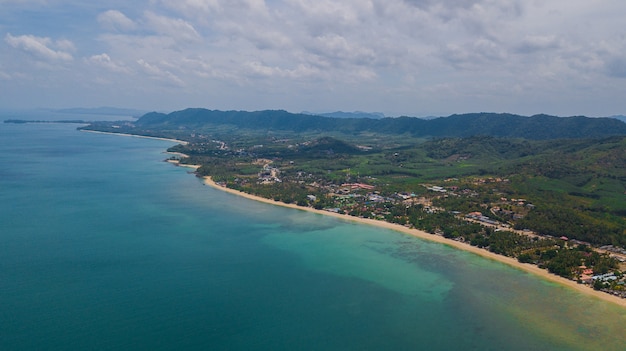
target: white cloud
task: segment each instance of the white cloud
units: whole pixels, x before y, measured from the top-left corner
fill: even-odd
[[[182,66],[189,70],[193,75],[204,78],[212,78],[220,76],[218,71],[210,64],[209,60],[201,58],[184,58],[181,62],[181,66]]]
[[[160,0],[159,2],[164,6],[177,12],[184,15],[185,17],[194,19],[197,23],[207,23],[211,18],[218,17],[229,17],[233,14],[238,13],[239,15],[246,14],[254,14],[254,16],[268,16],[270,10],[264,0],[232,0],[228,1],[222,0],[182,0],[176,1]],[[275,7],[282,7],[281,1],[274,3]],[[208,21],[203,21],[204,18]]]
[[[202,39],[195,29],[193,25],[186,21],[178,18],[174,18],[158,15],[152,12],[146,12],[145,15],[147,26],[159,34],[164,35],[176,39],[177,41],[192,42]]]
[[[249,70],[252,75],[270,77],[278,75],[284,75],[280,68],[274,67],[270,67],[263,64],[255,61],[256,62],[250,62],[246,64]]]
[[[39,37],[32,35],[27,35],[13,36],[8,32],[5,37],[5,41],[12,47],[23,51],[39,59],[46,61],[69,61],[73,60],[73,56],[68,52],[62,50],[74,49],[74,45],[68,40],[61,40],[54,43],[50,38],[44,37]]]
[[[549,23],[550,16],[542,11],[552,11],[557,5],[542,10],[535,5],[520,1],[484,0],[431,1],[379,0],[366,1],[350,0],[339,2],[327,0],[239,1],[186,0],[175,2],[161,2],[183,18],[161,16],[155,9],[144,13],[145,26],[159,35],[174,38],[176,44],[158,43],[158,39],[138,38],[145,50],[142,57],[153,57],[150,51],[157,51],[170,62],[182,62],[178,69],[168,69],[180,79],[192,81],[190,74],[230,81],[235,84],[248,84],[248,78],[253,78],[256,83],[275,87],[277,78],[287,85],[307,82],[311,84],[352,84],[354,90],[362,82],[380,82],[390,91],[421,91],[420,85],[429,82],[444,86],[466,87],[453,82],[462,74],[484,87],[493,85],[479,84],[481,80],[511,79],[515,72],[521,73],[515,86],[531,87],[545,79],[553,80],[560,75],[573,76],[586,64],[588,73],[592,66],[605,61],[590,57],[577,61],[567,57],[572,53],[581,59],[584,48],[575,49],[567,43],[567,33]],[[193,56],[209,58],[211,65],[197,64]],[[619,65],[613,64],[614,69],[604,71],[619,72]],[[197,44],[184,46],[184,42],[194,40]],[[535,17],[543,26],[531,24]],[[473,78],[469,77],[480,72],[487,73]],[[199,36],[199,28],[205,36]]]
[[[157,80],[162,81],[179,86],[185,86],[185,83],[177,76],[168,70],[165,70],[155,64],[151,64],[142,59],[138,59],[137,63],[142,69],[146,73],[152,78]],[[167,66],[172,66],[171,64],[167,63],[161,63]]]
[[[188,0],[172,1],[162,0],[162,4],[167,7],[178,11],[188,17],[205,16],[209,14],[221,12],[222,11],[222,7],[219,0]]]
[[[518,47],[518,50],[522,53],[532,53],[543,50],[550,49],[558,49],[561,45],[560,41],[553,35],[537,35],[533,36],[526,36]]]
[[[106,28],[110,30],[124,31],[133,30],[136,28],[136,23],[121,12],[116,10],[109,10],[98,15],[97,20],[99,24]]]
[[[491,106],[505,106],[503,101],[533,99],[533,104],[510,105],[542,112],[541,106],[572,108],[565,97],[578,96],[583,91],[604,101],[615,92],[626,89],[626,31],[621,30],[626,3],[613,0],[584,1],[460,0],[197,0],[125,2],[117,0],[109,3],[110,10],[102,12],[101,5],[71,7],[86,12],[72,13],[58,2],[48,2],[43,12],[51,16],[45,27],[24,16],[17,1],[8,7],[15,19],[7,22],[5,31],[36,34],[24,36],[5,35],[6,48],[17,49],[0,52],[4,72],[16,78],[19,71],[27,73],[47,62],[50,68],[80,56],[70,72],[76,77],[98,76],[97,68],[119,73],[106,76],[107,81],[127,82],[131,79],[148,88],[134,89],[139,98],[152,103],[149,93],[169,91],[164,101],[190,100],[189,91],[200,97],[209,90],[218,101],[247,101],[251,106],[263,96],[262,104],[283,108],[308,109],[297,102],[337,104],[352,103],[353,109],[366,109],[371,106],[391,114],[398,111],[407,114],[423,105],[430,111],[467,112],[460,110],[476,106],[481,110],[489,110]],[[98,18],[96,24],[81,21],[66,23],[67,18]],[[442,91],[454,92],[449,95],[460,104],[435,96]],[[76,86],[67,71],[58,78]],[[24,60],[19,51],[27,53],[39,61]],[[615,102],[613,106],[626,109],[626,104]],[[54,22],[54,33],[45,31]],[[54,20],[60,12],[64,19]],[[205,102],[199,97],[197,106]]]
[[[103,53],[98,55],[93,55],[86,59],[87,62],[97,66],[102,67],[112,72],[119,73],[125,73],[127,74],[133,72],[128,68],[124,64],[113,61],[107,53]]]
[[[319,76],[323,73],[317,68],[301,64],[292,68],[284,68],[273,66],[269,66],[263,63],[256,61],[253,61],[243,64],[248,74],[254,77],[281,78],[296,79],[300,79],[315,76]]]
[[[60,49],[59,50],[75,52],[76,50],[74,43],[66,39],[61,39],[56,41],[56,48]]]

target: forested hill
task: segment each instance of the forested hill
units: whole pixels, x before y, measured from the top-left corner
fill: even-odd
[[[135,122],[137,128],[164,129],[187,129],[200,130],[204,128],[226,125],[238,128],[298,132],[322,132],[361,133],[407,134],[417,137],[466,137],[478,135],[532,139],[587,138],[593,138],[617,135],[626,135],[626,123],[610,118],[590,118],[582,116],[570,117],[558,117],[546,115],[537,115],[529,117],[511,114],[481,113],[454,115],[428,120],[411,117],[373,119],[365,118],[332,118],[302,114],[296,114],[281,110],[270,110],[250,112],[242,111],[222,111],[193,108],[165,114],[153,112],[143,116]]]

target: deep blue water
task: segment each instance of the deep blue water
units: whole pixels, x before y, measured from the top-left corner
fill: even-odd
[[[55,124],[0,125],[0,350],[178,350],[182,349],[247,350],[621,350],[626,343],[626,312],[612,305],[595,300],[527,274],[471,254],[390,231],[300,211],[258,203],[206,187],[186,169],[162,162],[172,142],[75,131],[77,125]]]

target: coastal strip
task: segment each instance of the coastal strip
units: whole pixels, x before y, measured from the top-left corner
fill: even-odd
[[[159,137],[147,136],[135,134],[122,133],[108,132],[99,131],[83,129],[79,129],[79,131],[99,134],[118,135],[122,136],[133,137],[151,139],[174,142],[181,144],[186,145],[189,143],[186,141],[175,139]]]
[[[222,186],[213,181],[209,176],[203,178],[205,184],[214,188],[255,201],[333,217],[363,224],[375,226],[396,231],[422,239],[443,244],[448,246],[475,254],[485,258],[500,262],[512,267],[535,275],[547,280],[575,290],[586,295],[626,308],[626,300],[603,292],[594,290],[589,287],[556,275],[550,273],[546,270],[534,265],[526,263],[522,263],[513,258],[501,255],[460,242],[449,239],[420,230],[406,227],[401,225],[378,220],[357,217],[306,207],[299,206],[295,204],[289,204],[253,195],[233,189]]]

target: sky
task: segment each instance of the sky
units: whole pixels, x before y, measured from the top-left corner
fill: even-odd
[[[626,114],[626,1],[620,0],[279,0],[111,0],[107,1],[61,0],[0,0],[0,108],[54,108],[111,106],[154,111],[171,111],[191,107],[225,110],[247,110],[282,109],[294,112],[366,111],[383,113],[388,116],[444,116],[456,113],[483,112],[505,112],[526,115],[535,114],[605,116]]]

